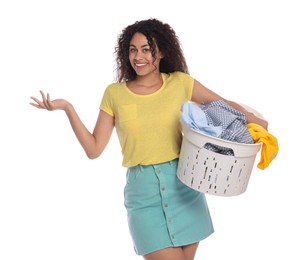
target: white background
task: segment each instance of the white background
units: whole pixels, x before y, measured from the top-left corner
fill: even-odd
[[[0,154],[0,260],[19,260],[140,259],[134,252],[126,223],[126,214],[123,203],[123,189],[125,181],[125,169],[121,167],[121,153],[115,133],[101,157],[95,160],[89,160],[74,136],[67,119],[62,111],[50,112],[36,109],[29,105],[31,96],[39,96],[40,89],[51,93],[52,98],[66,98],[73,104],[87,127],[92,131],[97,117],[99,104],[105,87],[114,80],[114,61],[113,52],[117,37],[123,28],[137,20],[155,17],[172,25],[180,38],[189,67],[191,75],[216,92],[229,99],[244,103],[258,110],[269,120],[269,131],[278,138],[280,147],[279,155],[264,172],[255,167],[246,193],[235,197],[223,197],[207,196],[216,232],[200,244],[196,260],[247,259],[308,259],[307,246],[307,154],[307,107],[304,92],[308,84],[307,75],[308,69],[307,8],[302,0],[278,1],[271,0],[162,1],[91,1],[65,0],[39,1],[3,0],[0,5]]]

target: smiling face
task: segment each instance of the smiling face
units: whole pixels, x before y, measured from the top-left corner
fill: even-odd
[[[129,51],[129,57],[130,63],[133,68],[138,76],[145,76],[152,73],[159,73],[159,66],[160,60],[162,57],[162,55],[157,47],[156,48],[156,54],[157,58],[152,56],[152,51],[148,42],[147,38],[143,34],[139,33],[135,33],[132,38],[130,42]]]

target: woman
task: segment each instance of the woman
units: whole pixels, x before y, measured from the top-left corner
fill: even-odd
[[[236,103],[226,100],[210,90],[189,75],[187,65],[178,39],[173,29],[167,24],[155,19],[139,21],[126,27],[119,36],[117,45],[115,49],[118,75],[117,82],[107,86],[103,96],[96,124],[92,133],[86,128],[78,116],[72,104],[63,99],[52,100],[41,91],[42,100],[32,97],[35,102],[30,104],[37,108],[51,110],[64,110],[79,141],[87,155],[91,159],[98,158],[105,148],[115,126],[123,153],[123,166],[127,168],[127,182],[125,188],[125,205],[127,210],[128,222],[136,253],[143,256],[147,260],[193,260],[195,256],[199,242],[214,232],[211,218],[204,194],[200,193],[185,186],[176,176],[176,172],[182,137],[180,124],[181,106],[184,102],[191,101],[202,104],[217,100],[223,100],[233,107],[246,115],[248,123],[256,123],[267,129],[267,122],[251,113]]]

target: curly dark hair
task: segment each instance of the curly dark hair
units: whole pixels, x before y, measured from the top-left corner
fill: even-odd
[[[132,67],[129,60],[129,45],[132,38],[135,33],[141,33],[146,36],[154,59],[156,58],[156,52],[155,43],[164,56],[164,57],[160,62],[160,72],[169,73],[177,71],[189,73],[186,61],[177,35],[170,25],[162,22],[156,19],[149,19],[147,20],[138,21],[124,28],[121,34],[119,35],[117,45],[115,50],[117,77],[117,82],[132,80],[136,78],[136,73]]]

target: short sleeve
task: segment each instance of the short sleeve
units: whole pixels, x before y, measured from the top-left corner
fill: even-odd
[[[176,76],[178,77],[181,82],[185,92],[187,99],[190,100],[192,99],[193,89],[194,82],[194,78],[189,75],[189,74],[181,72],[175,72]]]
[[[105,90],[101,101],[100,108],[102,110],[109,114],[109,115],[114,116],[114,111],[113,107],[112,96],[110,92],[111,92],[111,86],[108,86]]]

